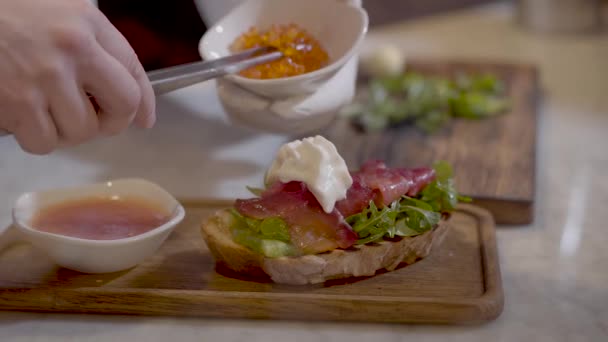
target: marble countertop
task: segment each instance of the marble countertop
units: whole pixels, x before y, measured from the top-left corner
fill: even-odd
[[[541,103],[536,220],[529,226],[499,227],[497,232],[506,308],[497,320],[480,326],[422,326],[157,318],[143,318],[50,314],[0,313],[0,341],[198,341],[206,339],[216,341],[367,341],[372,339],[386,341],[518,341],[607,341],[608,336],[608,233],[606,229],[608,190],[608,36],[549,36],[525,32],[513,24],[510,7],[501,4],[374,29],[369,35],[365,48],[386,42],[397,42],[409,55],[527,62],[539,65],[544,96]],[[133,130],[121,136],[41,157],[27,155],[21,152],[11,138],[0,139],[0,225],[6,226],[10,220],[10,209],[16,197],[24,191],[130,176],[145,177],[160,184],[178,196],[205,196],[228,197],[246,195],[244,185],[258,183],[274,152],[288,137],[262,134],[229,125],[223,115],[210,82],[181,90],[158,99],[159,121],[157,127],[149,131]]]

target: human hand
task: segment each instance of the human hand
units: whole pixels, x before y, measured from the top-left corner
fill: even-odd
[[[0,129],[10,132],[25,151],[35,154],[47,154],[60,147],[76,145],[97,137],[117,134],[123,131],[133,122],[144,128],[150,128],[155,122],[155,97],[147,76],[135,53],[127,41],[100,11],[87,0],[1,0],[0,5]],[[99,107],[97,113],[86,93],[93,96]]]

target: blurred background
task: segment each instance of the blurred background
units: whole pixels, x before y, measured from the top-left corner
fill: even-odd
[[[99,7],[130,42],[138,54],[145,68],[151,70],[200,60],[197,43],[207,28],[201,19],[194,0],[97,0]],[[455,11],[486,3],[512,2],[518,23],[524,28],[545,33],[593,33],[602,30],[601,8],[605,10],[608,0],[514,0],[510,1],[488,0],[364,0],[363,5],[369,13],[371,27],[383,25],[398,21],[408,20]]]

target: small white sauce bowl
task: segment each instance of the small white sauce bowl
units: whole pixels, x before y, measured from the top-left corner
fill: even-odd
[[[130,178],[108,181],[108,182],[36,192],[25,193],[18,198],[13,209],[13,221],[18,234],[17,239],[30,243],[35,247],[43,251],[57,264],[66,268],[85,273],[107,273],[125,270],[135,266],[156,252],[172,231],[183,219],[185,215],[185,209],[175,198],[159,186],[143,179]],[[31,222],[40,211],[49,206],[69,201],[100,196],[110,198],[132,197],[145,199],[171,213],[168,221],[160,226],[141,234],[126,238],[111,240],[98,240],[84,239],[40,231],[31,226]],[[10,235],[11,232],[3,232]]]

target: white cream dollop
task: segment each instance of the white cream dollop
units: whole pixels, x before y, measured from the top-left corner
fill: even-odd
[[[278,181],[285,183],[292,181],[300,181],[304,183],[320,204],[325,212],[330,213],[334,208],[337,201],[346,198],[346,194],[353,182],[346,163],[337,150],[333,143],[321,136],[317,136],[296,140],[283,145],[279,150],[275,159],[266,173],[265,182],[269,184]]]

